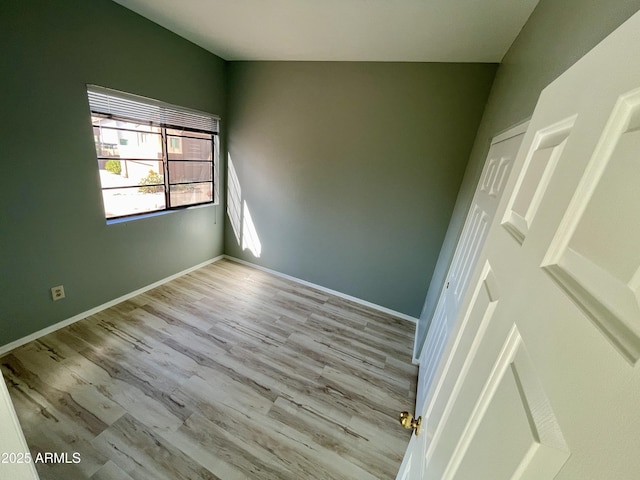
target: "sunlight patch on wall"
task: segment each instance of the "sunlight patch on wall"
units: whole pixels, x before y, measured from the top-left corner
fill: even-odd
[[[227,188],[227,213],[238,244],[241,245],[243,250],[249,250],[256,258],[260,258],[262,246],[248,207],[246,201],[242,201],[242,191],[238,177],[230,155],[228,155],[228,160],[227,167],[228,171]]]
[[[240,244],[241,232],[241,189],[233,163],[229,154],[228,159],[227,202],[227,213],[238,244]]]
[[[261,243],[259,239],[251,216],[245,200],[243,207],[243,221],[242,244],[242,249],[249,249],[255,257],[260,257],[261,251]]]

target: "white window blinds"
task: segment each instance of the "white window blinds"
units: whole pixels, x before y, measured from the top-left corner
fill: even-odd
[[[174,105],[169,104],[156,100],[94,85],[87,85],[87,93],[91,112],[120,118],[174,128],[185,128],[214,133],[219,133],[219,117],[211,114]]]

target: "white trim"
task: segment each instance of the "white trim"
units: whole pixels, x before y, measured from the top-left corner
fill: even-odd
[[[234,262],[242,264],[295,282],[350,301],[373,309],[382,313],[392,315],[401,319],[406,320],[417,325],[417,318],[387,308],[328,288],[276,271],[253,263],[224,254],[224,258]]]
[[[414,335],[414,342],[412,354],[412,364],[416,365],[420,365],[420,358],[415,356],[418,349],[418,324],[416,320],[416,327]],[[426,336],[425,338],[425,343],[426,341]],[[422,355],[422,350],[421,353]]]
[[[48,334],[72,324],[87,317],[97,313],[143,293],[205,266],[223,259],[225,255],[220,255],[194,266],[172,275],[129,293],[62,321],[0,347],[0,356],[5,354],[14,349]]]
[[[170,276],[93,308],[7,344],[0,347],[0,357],[12,350],[46,335],[120,303],[166,283],[184,275],[225,258],[232,261],[296,282],[373,309],[382,313],[389,314],[417,325],[417,318],[393,310],[310,282],[249,262],[227,255],[220,255]],[[418,364],[418,359],[412,358],[413,364]]]
[[[503,141],[518,135],[525,133],[529,125],[530,120],[526,120],[521,123],[509,128],[506,130],[498,134],[492,139],[491,144],[492,145]]]

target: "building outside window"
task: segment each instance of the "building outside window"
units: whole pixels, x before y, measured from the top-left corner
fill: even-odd
[[[91,85],[87,88],[106,220],[165,210],[183,208],[190,206],[217,203],[217,163],[219,119],[212,115],[121,92]]]

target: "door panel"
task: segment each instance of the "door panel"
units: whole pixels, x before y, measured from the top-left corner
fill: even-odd
[[[640,45],[640,12],[629,20],[543,91],[508,178],[483,245],[465,282],[472,286],[461,296],[457,315],[446,317],[450,332],[420,411],[427,426],[425,433],[411,440],[401,474],[408,479],[539,480],[567,480],[636,479],[640,470],[640,366],[640,223],[637,213],[640,209],[640,58],[629,45]],[[491,180],[484,177],[479,188],[488,192],[499,177],[499,162],[493,162]]]
[[[561,430],[518,331],[515,325],[511,331],[462,435],[445,473],[442,479],[495,478],[553,478],[568,458],[569,451]]]
[[[577,117],[573,116],[550,127],[537,132],[530,149],[525,159],[520,176],[515,186],[507,207],[507,213],[502,224],[521,245],[525,239],[543,196]]]
[[[638,157],[640,150],[640,89],[620,96],[590,163],[546,256],[544,267],[562,289],[566,291],[602,332],[629,362],[635,364],[640,356],[640,251],[640,224],[637,211],[624,206],[640,205],[640,164]]]
[[[517,128],[515,133],[503,140],[494,141],[487,156],[487,162],[479,183],[480,187],[474,196],[468,217],[452,262],[447,280],[445,291],[450,292],[446,296],[448,318],[454,319],[459,311],[460,303],[468,287],[470,278],[487,235],[489,226],[493,218],[504,189],[504,185],[513,165],[513,162],[521,144],[524,130]]]
[[[462,255],[458,258],[448,282],[453,293],[450,297],[454,305],[451,306],[450,311],[456,311],[466,289],[472,269],[487,232],[490,216],[485,210],[481,208],[480,203],[476,203],[472,209],[470,228],[462,245]]]
[[[526,124],[523,124],[496,138],[492,143],[485,166],[450,267],[446,283],[437,304],[422,351],[418,389],[417,406],[423,405],[441,360],[444,349],[451,333],[452,325],[459,311],[460,304],[469,285],[470,277],[477,262],[478,256],[483,245],[490,225],[503,192],[505,184],[524,135]]]
[[[490,264],[486,264],[480,281],[474,289],[473,296],[468,312],[461,324],[452,348],[454,353],[448,356],[444,369],[434,389],[433,398],[438,399],[444,398],[439,392],[447,392],[447,401],[432,401],[425,410],[425,418],[438,419],[437,425],[425,432],[429,444],[426,454],[426,460],[428,463],[434,453],[434,448],[440,444],[440,438],[445,428],[451,437],[456,435],[451,426],[447,427],[450,414],[457,401],[461,389],[464,385],[468,390],[471,386],[471,382],[466,382],[469,372],[473,366],[480,340],[486,332],[498,302],[499,292]],[[481,384],[476,387],[476,394],[480,393]]]
[[[447,311],[444,303],[440,303],[437,308],[430,328],[421,359],[420,368],[420,374],[418,380],[418,393],[427,392],[432,382],[449,336],[449,326],[447,316]],[[417,404],[423,404],[424,398],[417,400]]]

